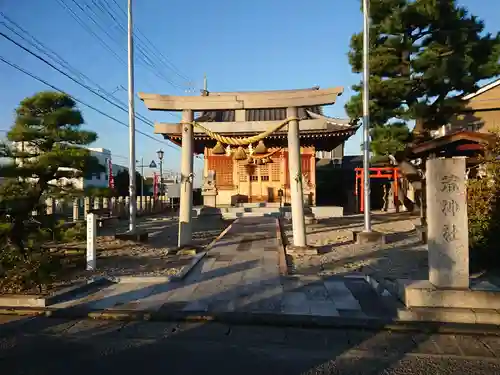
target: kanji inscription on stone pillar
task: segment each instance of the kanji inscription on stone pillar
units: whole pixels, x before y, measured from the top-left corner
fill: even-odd
[[[469,270],[468,227],[466,193],[466,159],[461,157],[454,158],[442,158],[430,159],[426,161],[427,197],[428,247],[429,267],[429,281],[437,287],[450,288],[469,288]]]

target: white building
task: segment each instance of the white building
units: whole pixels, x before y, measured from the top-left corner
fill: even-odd
[[[110,150],[102,148],[87,148],[90,152],[91,156],[95,157],[98,161],[100,165],[104,167],[104,172],[93,173],[92,175],[78,178],[66,179],[64,178],[59,180],[60,185],[66,185],[71,184],[75,189],[82,190],[92,187],[99,188],[105,188],[109,186],[109,159],[112,159],[112,155]],[[112,169],[113,177],[122,170],[128,171],[128,168],[117,164],[112,164]],[[13,145],[19,149],[23,149],[22,141]],[[26,151],[26,144],[24,148]]]
[[[91,176],[87,176],[87,178],[80,178],[78,182],[75,181],[75,188],[77,185],[79,189],[83,189],[91,187],[98,187],[104,188],[109,186],[109,159],[113,160],[112,159],[112,155],[110,150],[102,148],[87,148],[91,151],[91,156],[95,157],[101,165],[105,168],[103,172],[92,174]],[[128,168],[117,164],[112,164],[112,172],[113,176],[122,171],[128,171]]]

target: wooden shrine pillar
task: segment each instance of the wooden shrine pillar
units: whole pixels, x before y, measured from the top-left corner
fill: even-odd
[[[179,222],[178,243],[178,247],[188,246],[192,240],[192,218],[193,196],[193,150],[194,152],[193,125],[189,122],[193,121],[193,110],[183,110],[182,119],[182,138],[181,161],[181,184],[180,199]]]
[[[303,189],[301,167],[300,142],[299,135],[299,125],[298,120],[293,120],[288,123],[288,161],[290,181],[290,188],[293,234],[293,247],[298,248],[302,248],[306,247],[306,236],[304,214],[304,210]],[[297,118],[298,112],[296,107],[287,108],[287,118]]]

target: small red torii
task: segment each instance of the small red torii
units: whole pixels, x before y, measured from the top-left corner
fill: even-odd
[[[370,178],[387,178],[393,180],[393,188],[394,202],[398,202],[398,186],[399,168],[395,167],[373,167],[369,168],[370,174]],[[358,180],[360,187],[360,212],[364,212],[364,186],[363,182],[364,176],[364,168],[355,168],[356,177],[355,178],[355,195],[358,196]],[[400,205],[396,204],[396,210],[399,211],[399,206]]]

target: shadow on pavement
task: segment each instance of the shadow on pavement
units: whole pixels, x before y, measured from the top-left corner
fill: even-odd
[[[151,373],[188,374],[208,373],[227,374],[374,374],[383,374],[429,338],[429,335],[419,334],[412,335],[399,333],[333,329],[309,329],[254,326],[233,326],[217,323],[161,323],[157,322],[135,323],[108,321],[73,321],[43,318],[25,318],[18,321],[1,324],[0,329],[3,343],[0,355],[2,370],[10,374],[52,374],[130,374]]]

